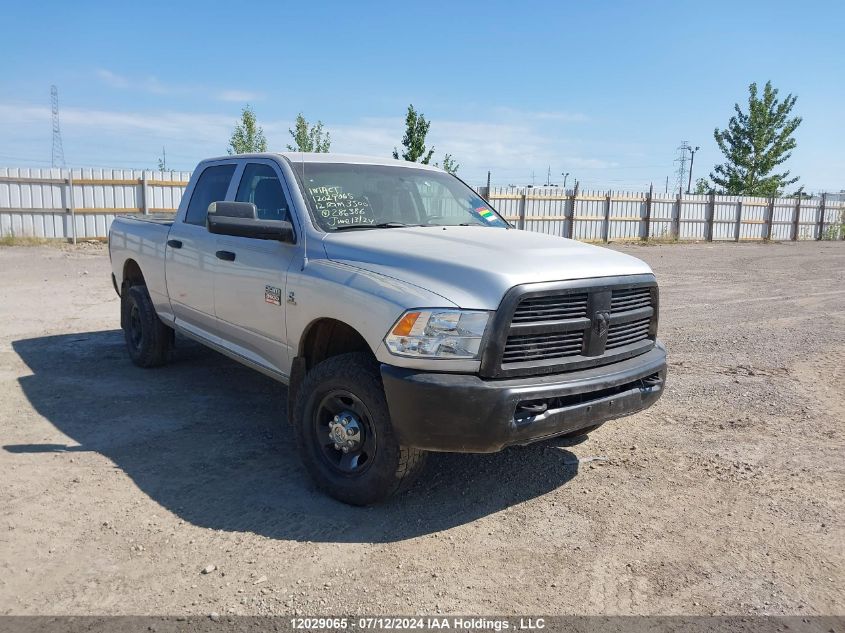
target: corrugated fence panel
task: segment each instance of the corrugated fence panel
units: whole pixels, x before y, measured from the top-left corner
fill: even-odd
[[[674,216],[676,208],[676,198],[657,197],[652,200],[652,204],[650,228],[650,237],[654,239],[667,240],[672,239],[672,220]]]
[[[520,197],[518,192],[515,188],[494,187],[488,197],[494,208],[510,222],[516,224],[519,214]]]
[[[580,193],[576,201],[573,215],[574,221],[573,237],[580,240],[591,241],[600,241],[602,226],[604,216],[605,194],[595,191],[585,191]]]
[[[645,195],[618,193],[612,194],[611,201],[609,231],[609,240],[625,240],[640,239],[643,235],[643,227],[642,220],[645,216]]]
[[[145,172],[147,179],[148,208],[150,212],[175,212],[178,208],[185,189],[184,185],[176,186],[157,183],[185,183],[191,178],[191,172],[187,171],[180,172]]]
[[[706,222],[708,205],[710,201],[708,195],[689,195],[683,197],[682,201],[680,217],[680,232],[679,239],[684,240],[701,240],[706,238]]]
[[[91,168],[74,169],[22,168],[0,168],[0,236],[13,236],[47,238],[102,238],[107,236],[110,225],[116,215],[127,213],[174,213],[178,207],[191,172],[162,172],[125,169]]]
[[[576,191],[552,187],[493,187],[488,196],[491,203],[508,221],[518,227],[522,217],[526,230],[590,241],[634,240],[639,238],[694,240],[761,240],[768,236],[773,240],[818,239],[821,219],[823,239],[838,239],[845,223],[845,202],[837,195],[825,199],[824,217],[820,218],[822,198],[782,198],[776,199],[730,196],[656,194],[651,200],[649,230],[646,236],[647,194],[609,191]],[[125,169],[91,168],[65,170],[46,168],[11,168],[0,168],[0,236],[23,236],[45,238],[105,238],[114,216],[129,213],[174,213],[178,208],[191,172],[164,172]],[[432,194],[424,197],[427,204],[446,217],[460,211],[454,201]],[[712,234],[708,231],[712,213]]]
[[[841,201],[830,201],[826,203],[825,212],[823,235],[824,239],[836,239],[843,236],[843,225],[845,225],[845,204]]]
[[[740,240],[759,240],[763,239],[765,226],[764,225],[765,219],[768,209],[769,202],[766,198],[752,197],[743,197],[743,201],[742,218],[740,228]]]
[[[525,226],[526,230],[540,232],[555,235],[565,235],[565,229],[567,203],[565,191],[554,189],[532,189],[526,194],[526,221]]]
[[[713,201],[713,230],[712,234],[713,240],[734,240],[737,215],[741,211],[740,204],[740,198],[736,196],[726,196],[716,195]]]
[[[770,239],[777,240],[790,240],[793,227],[793,221],[796,208],[796,200],[785,198],[776,198],[771,203],[772,207],[771,230]]]
[[[798,240],[815,240],[818,232],[818,219],[820,207],[820,200],[816,199],[806,199],[802,201],[798,229]]]

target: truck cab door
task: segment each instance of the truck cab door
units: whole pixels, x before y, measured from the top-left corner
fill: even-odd
[[[200,174],[192,190],[185,213],[178,216],[168,235],[165,259],[165,271],[168,293],[177,325],[206,338],[215,333],[216,323],[214,300],[214,276],[217,261],[215,255],[216,236],[208,232],[206,225],[207,210],[210,203],[225,199],[237,166],[235,162],[207,165]]]
[[[214,278],[214,304],[220,335],[235,353],[283,377],[289,374],[290,355],[286,345],[285,297],[284,293],[287,271],[297,252],[297,245],[276,241],[224,235],[216,235],[216,251],[225,253],[226,259],[217,261],[217,271]],[[241,169],[234,200],[241,202],[250,202],[256,205],[258,219],[292,221],[290,195],[278,166],[272,160],[250,159]]]

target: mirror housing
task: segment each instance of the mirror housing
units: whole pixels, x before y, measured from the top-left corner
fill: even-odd
[[[210,233],[217,234],[294,243],[295,236],[292,224],[286,221],[270,220],[262,220],[257,218],[257,209],[254,203],[221,201],[209,205],[207,217],[207,228]]]

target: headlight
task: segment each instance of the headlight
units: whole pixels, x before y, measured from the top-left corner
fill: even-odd
[[[385,337],[385,343],[392,354],[402,356],[424,358],[477,359],[480,355],[480,346],[490,313],[485,311],[435,310],[412,310],[405,312]]]

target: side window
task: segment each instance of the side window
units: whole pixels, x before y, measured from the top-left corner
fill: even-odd
[[[258,218],[265,220],[281,220],[290,221],[289,207],[282,186],[276,173],[270,165],[258,163],[248,163],[245,168],[236,196],[236,202],[250,202],[256,205]]]
[[[235,170],[235,163],[208,167],[202,172],[193,191],[186,213],[185,222],[192,224],[205,226],[208,207],[211,203],[224,200],[230,182]]]

